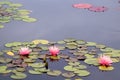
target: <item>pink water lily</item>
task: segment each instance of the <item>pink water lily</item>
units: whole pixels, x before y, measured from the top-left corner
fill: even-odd
[[[112,61],[110,57],[109,56],[101,55],[98,60],[100,65],[105,66],[110,66],[112,63]]]
[[[59,48],[55,46],[51,46],[50,48],[49,46],[49,51],[52,56],[57,56],[58,55],[60,50],[59,49]]]
[[[32,50],[27,47],[23,47],[19,50],[19,54],[22,55],[29,55]]]

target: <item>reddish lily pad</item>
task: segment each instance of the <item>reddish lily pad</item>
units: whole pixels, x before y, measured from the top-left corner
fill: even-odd
[[[108,10],[108,8],[103,6],[93,6],[88,9],[89,10],[95,12],[103,12],[107,10]]]
[[[76,8],[88,9],[88,8],[92,7],[92,5],[87,3],[81,3],[79,4],[73,4],[73,7]]]

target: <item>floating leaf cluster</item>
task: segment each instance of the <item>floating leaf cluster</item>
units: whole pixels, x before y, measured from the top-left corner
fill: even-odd
[[[7,1],[1,1],[0,4],[0,28],[3,28],[5,26],[2,24],[10,22],[12,20],[21,20],[27,22],[34,22],[37,20],[34,18],[29,17],[29,15],[31,11],[25,9],[21,9],[19,8],[23,5],[22,4],[14,3]]]
[[[87,42],[83,40],[79,40],[72,38],[69,38],[55,42],[51,42],[47,40],[34,40],[30,42],[10,42],[5,44],[6,49],[5,50],[1,50],[0,55],[0,73],[3,74],[9,74],[11,78],[16,79],[23,79],[29,77],[29,74],[36,75],[46,74],[54,77],[57,76],[61,76],[65,77],[65,80],[69,80],[72,78],[75,80],[82,80],[81,77],[85,77],[90,76],[91,72],[89,71],[88,66],[91,65],[94,67],[96,67],[101,70],[103,71],[107,71],[115,69],[112,65],[115,63],[116,63],[120,62],[120,50],[117,50],[106,46],[102,44],[98,44],[94,42]],[[105,66],[101,66],[98,61],[98,57],[102,54],[103,54],[110,57],[111,58],[113,63],[112,64],[111,66],[107,67]],[[49,67],[49,65],[51,62],[52,61],[54,63],[61,61],[61,60],[65,62],[67,64],[62,67],[61,66],[61,70],[59,70]],[[49,52],[49,47],[55,45],[60,49],[60,53],[56,56],[58,57],[52,57]],[[19,55],[19,51],[21,48],[22,47],[28,47],[32,50],[30,54],[27,56],[25,56]],[[56,66],[57,68],[57,65]]]

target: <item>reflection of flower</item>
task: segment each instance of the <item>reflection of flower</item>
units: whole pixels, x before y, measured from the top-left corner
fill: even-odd
[[[112,62],[111,58],[109,56],[101,55],[98,60],[100,65],[105,66],[110,66]]]
[[[52,56],[57,56],[58,53],[59,55],[59,51],[60,51],[58,47],[54,46],[50,46],[52,47],[49,47],[49,51]]]
[[[25,55],[29,55],[31,51],[32,50],[27,47],[23,47],[19,50],[19,54],[24,56]]]

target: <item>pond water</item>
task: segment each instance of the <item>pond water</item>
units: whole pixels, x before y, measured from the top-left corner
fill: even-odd
[[[16,3],[20,3],[24,5],[24,6],[20,8],[30,10],[33,12],[29,15],[37,19],[37,21],[33,23],[28,23],[21,21],[12,21],[4,25],[6,26],[2,29],[0,29],[0,49],[4,49],[4,44],[8,42],[19,41],[31,41],[35,39],[46,39],[50,41],[55,41],[62,40],[66,38],[72,38],[81,39],[86,41],[97,42],[95,43],[105,44],[105,45],[116,49],[120,49],[120,44],[119,46],[120,40],[120,23],[119,25],[120,17],[120,3],[118,3],[118,0],[9,0]],[[114,70],[109,72],[105,72],[99,71],[96,67],[88,66],[88,68],[92,73],[91,75],[87,77],[83,77],[84,80],[119,80],[120,77],[119,64],[114,64],[115,68]],[[72,5],[79,3],[88,3],[92,4],[96,6],[104,6],[108,8],[108,10],[104,12],[92,12],[86,9],[81,9],[73,8]],[[57,77],[46,76],[45,74],[40,76],[36,75],[30,75],[25,79],[23,80],[34,80],[32,79],[39,80],[64,80],[63,76]],[[52,65],[57,65],[58,70],[62,64],[61,60],[59,63],[51,63],[52,66],[56,68],[56,67]],[[0,76],[0,80],[10,80],[10,77]],[[67,63],[63,63],[64,66]]]

